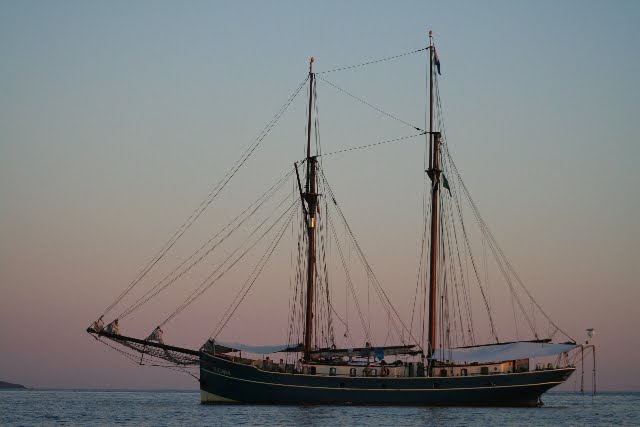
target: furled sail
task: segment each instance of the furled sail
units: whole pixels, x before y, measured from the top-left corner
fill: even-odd
[[[577,347],[576,343],[567,343],[559,344],[547,342],[527,342],[522,341],[502,344],[496,344],[470,347],[454,348],[436,351],[434,357],[454,362],[475,362],[484,363],[549,356],[567,352]]]
[[[375,347],[347,348],[323,348],[310,351],[312,358],[343,357],[371,357],[375,356],[379,359],[392,355],[418,354],[422,351],[415,349],[416,345],[400,345],[398,346]],[[272,345],[256,346],[237,343],[226,343],[209,339],[202,348],[202,351],[219,354],[243,351],[256,354],[266,354],[282,352],[302,352],[302,344],[293,347],[285,345]]]
[[[201,349],[203,351],[218,354],[242,351],[257,354],[266,354],[289,351],[291,349],[286,345],[270,345],[256,346],[237,343],[225,343],[209,339]]]

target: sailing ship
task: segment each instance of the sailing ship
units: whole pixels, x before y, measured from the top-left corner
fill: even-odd
[[[263,236],[275,229],[275,237],[223,317],[224,321],[199,350],[165,344],[162,327],[203,293],[254,246],[251,239],[239,252],[234,251],[176,310],[145,339],[127,336],[119,331],[119,321],[180,279],[244,223],[273,192],[273,187],[213,238],[136,300],[106,326],[104,320],[162,259],[248,158],[266,133],[260,135],[210,195],[134,280],[87,330],[93,336],[133,358],[165,361],[165,366],[197,370],[202,403],[217,403],[343,405],[420,405],[537,406],[544,392],[566,381],[575,370],[575,353],[584,349],[560,329],[540,307],[504,255],[473,202],[448,151],[442,121],[438,115],[440,63],[430,31],[428,46],[410,53],[427,52],[428,62],[429,114],[428,129],[412,126],[426,142],[425,158],[424,227],[415,307],[425,306],[421,320],[407,326],[408,313],[398,312],[374,274],[328,183],[321,164],[323,154],[313,149],[314,123],[316,84],[319,79],[386,115],[403,123],[409,124],[335,85],[313,71],[314,59],[310,59],[308,75],[267,128],[267,132],[303,88],[308,87],[308,104],[306,128],[306,155],[279,183],[293,181],[297,197],[292,205],[276,213],[274,223],[262,221],[250,236]],[[295,254],[300,262],[293,273],[296,284],[290,315],[289,342],[281,346],[253,346],[220,341],[217,337],[255,282],[293,218],[298,218],[300,235]],[[338,313],[330,299],[326,266],[327,250],[322,247],[324,236],[335,235],[335,223],[328,218],[330,206],[336,212],[376,294],[379,298],[399,341],[396,345],[382,345],[363,322],[366,339],[358,345],[337,347],[331,321]],[[463,268],[460,252],[452,252],[453,242],[462,241],[462,251],[471,250],[466,226],[444,223],[446,214],[462,219],[459,203],[465,199],[471,203],[473,215],[512,293],[511,306],[522,309],[525,321],[534,332],[530,340],[500,341],[489,313],[491,343],[477,344],[471,320],[469,294],[463,288],[464,282],[477,281],[485,307],[489,308],[476,261],[470,256],[473,274]],[[547,337],[540,336],[522,301],[526,300],[551,326]],[[462,310],[468,308],[466,316],[451,314],[445,303],[453,302]],[[360,316],[360,310],[349,274],[345,267],[346,278]],[[339,69],[348,69],[398,58],[404,54]],[[566,342],[554,343],[551,338],[558,333],[568,336]],[[340,245],[336,244],[343,266],[347,267]],[[552,358],[553,362],[533,364],[541,358]],[[467,338],[455,339],[456,330]]]

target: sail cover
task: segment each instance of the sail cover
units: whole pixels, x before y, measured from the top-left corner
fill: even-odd
[[[318,349],[311,351],[311,357],[315,358],[322,357],[346,357],[350,356],[357,357],[376,357],[381,360],[386,356],[393,355],[403,355],[408,354],[413,355],[422,353],[420,350],[415,350],[416,345],[401,345],[397,346],[377,347],[369,347],[342,349],[330,348]],[[279,345],[267,345],[259,346],[236,343],[226,343],[209,339],[202,348],[203,351],[219,354],[242,351],[255,354],[266,354],[284,352],[303,352],[303,347],[301,343],[295,346]]]
[[[242,351],[257,354],[267,354],[288,351],[288,345],[264,345],[262,346],[248,345],[237,343],[225,343],[220,341],[216,341],[209,339],[202,348],[203,351],[208,351],[216,353],[226,353]]]
[[[511,360],[549,356],[567,352],[577,347],[576,343],[569,343],[561,344],[542,342],[514,342],[510,343],[500,344],[438,350],[433,354],[438,359],[442,359],[457,362],[497,362]]]

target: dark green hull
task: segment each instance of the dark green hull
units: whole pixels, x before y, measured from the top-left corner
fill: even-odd
[[[520,373],[455,377],[412,377],[402,378],[380,377],[346,377],[279,373],[262,371],[252,366],[235,363],[227,359],[211,356],[202,352],[200,362],[200,383],[203,403],[228,403],[306,405],[401,405],[424,406],[539,406],[542,393],[566,380],[576,368],[566,368]]]

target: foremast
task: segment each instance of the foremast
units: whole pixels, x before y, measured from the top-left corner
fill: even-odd
[[[440,133],[434,130],[434,75],[433,70],[435,55],[433,42],[432,31],[429,31],[429,56],[430,60],[429,71],[429,95],[430,93],[429,108],[430,113],[429,122],[429,160],[427,173],[431,180],[431,208],[429,270],[429,312],[428,335],[428,359],[432,358],[435,349],[436,331],[436,312],[437,290],[438,228],[439,206],[439,183],[441,171],[439,158],[440,150]]]
[[[309,101],[308,118],[307,141],[307,155],[306,157],[307,167],[305,191],[302,196],[307,205],[305,226],[306,224],[308,242],[307,265],[307,280],[306,301],[305,322],[304,345],[304,359],[309,360],[312,349],[313,327],[314,280],[315,278],[315,218],[317,206],[316,181],[316,157],[311,155],[312,116],[314,80],[313,66],[314,58],[311,56],[309,67]]]

